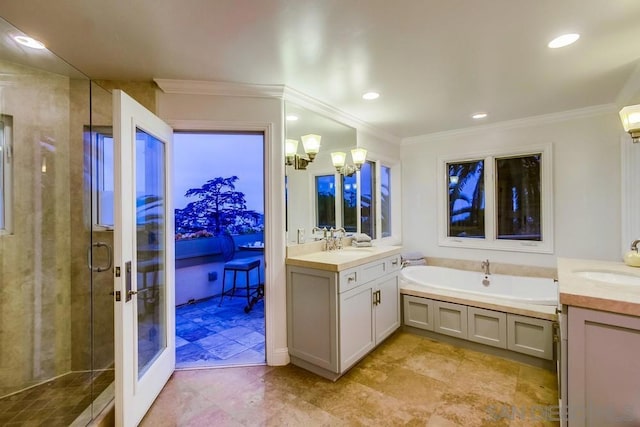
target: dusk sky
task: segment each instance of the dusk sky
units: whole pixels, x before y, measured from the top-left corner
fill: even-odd
[[[188,198],[184,196],[188,189],[201,187],[206,181],[218,177],[226,178],[235,175],[239,178],[236,184],[236,191],[244,192],[248,208],[264,214],[263,165],[263,134],[184,133],[174,132],[174,208],[184,208],[190,201],[196,201],[193,197]]]

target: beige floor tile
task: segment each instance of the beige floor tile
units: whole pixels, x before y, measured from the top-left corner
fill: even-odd
[[[557,404],[557,392],[553,373],[518,363],[398,331],[335,383],[295,366],[227,368],[175,372],[143,421],[143,426],[284,426],[426,426],[433,427],[476,426],[555,425],[530,417],[515,420],[511,412],[520,405],[528,408]]]
[[[458,425],[467,427],[484,426],[509,426],[510,420],[501,416],[500,408],[502,407],[503,403],[490,398],[484,395],[475,393],[457,393],[448,393],[442,396],[442,402],[434,412],[437,416]]]

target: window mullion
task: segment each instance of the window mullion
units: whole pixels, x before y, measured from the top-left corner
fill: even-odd
[[[485,240],[490,243],[495,242],[496,238],[496,233],[495,235],[497,217],[496,206],[496,192],[495,159],[492,155],[485,158],[485,174],[484,178],[485,192]]]

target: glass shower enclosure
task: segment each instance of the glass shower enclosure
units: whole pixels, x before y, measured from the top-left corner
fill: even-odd
[[[113,272],[111,267],[112,229],[96,226],[97,164],[100,160],[94,129],[109,129],[112,123],[112,107],[111,94],[47,50],[37,50],[18,44],[13,37],[23,34],[0,18],[0,151],[0,424],[87,425],[113,401],[114,360],[113,317]]]

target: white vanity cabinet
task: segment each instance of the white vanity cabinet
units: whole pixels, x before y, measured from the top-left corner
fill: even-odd
[[[399,290],[400,255],[393,255],[335,272],[315,268],[287,265],[288,346],[292,363],[330,379],[335,380],[400,326]]]
[[[640,353],[640,317],[569,306],[568,311],[568,416],[569,426],[603,426],[608,425],[633,426],[640,425],[640,365],[638,361]]]

